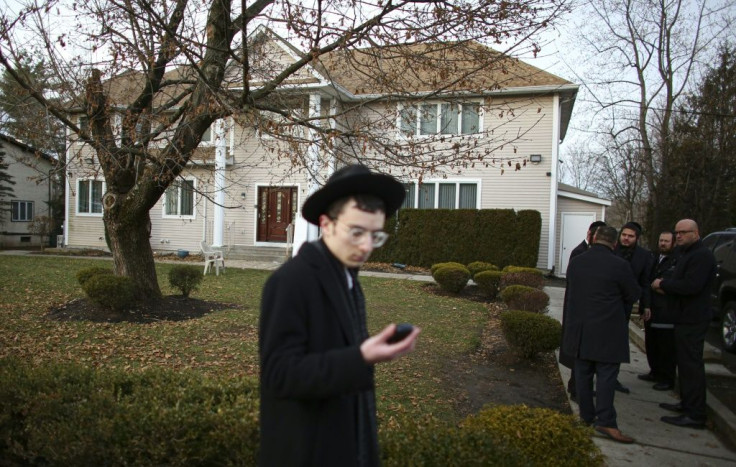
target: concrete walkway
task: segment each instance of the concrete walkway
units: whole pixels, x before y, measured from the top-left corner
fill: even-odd
[[[636,438],[636,443],[629,445],[621,444],[603,437],[595,436],[594,441],[606,458],[606,465],[611,467],[626,466],[736,466],[736,453],[728,448],[723,437],[736,446],[736,416],[708,392],[709,423],[718,433],[718,437],[713,429],[699,430],[672,426],[660,421],[660,416],[672,414],[658,407],[659,402],[677,403],[676,393],[655,391],[651,387],[652,383],[639,380],[636,375],[648,372],[648,365],[643,350],[643,334],[633,323],[630,327],[631,347],[631,363],[622,365],[619,380],[632,390],[630,394],[616,393],[615,404],[618,415],[618,424],[623,433]],[[550,297],[549,315],[561,321],[564,288],[546,286],[545,291]],[[280,265],[276,263],[227,260],[227,268],[275,270]],[[367,276],[419,281],[432,281],[431,276],[364,271],[360,275]],[[709,364],[706,369],[708,373],[731,374],[720,365]],[[565,386],[571,371],[560,364],[560,375]],[[6,254],[21,255],[29,252],[0,250],[0,255]],[[570,401],[573,413],[578,414],[577,404]],[[718,353],[709,345],[705,352]]]

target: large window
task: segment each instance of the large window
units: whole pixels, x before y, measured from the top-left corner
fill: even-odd
[[[481,132],[481,120],[480,103],[476,102],[450,103],[444,102],[422,104],[418,106],[405,106],[400,109],[400,119],[399,126],[402,133],[407,137],[419,135],[466,135],[477,134]]]
[[[100,180],[82,179],[78,180],[77,203],[77,214],[102,214],[102,198],[104,191],[104,182]]]
[[[34,201],[17,201],[13,200],[11,203],[11,221],[16,222],[28,222],[33,220],[34,212]]]
[[[165,192],[164,201],[164,216],[178,217],[189,216],[194,216],[194,194],[195,184],[194,180],[189,179],[185,180],[179,180],[171,184]]]
[[[414,183],[405,183],[406,195],[402,208],[437,209],[474,209],[478,208],[478,182],[443,182],[425,182],[418,185]]]

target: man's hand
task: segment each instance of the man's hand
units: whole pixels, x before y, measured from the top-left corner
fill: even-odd
[[[651,318],[651,311],[649,308],[645,308],[643,313],[642,314],[642,318],[645,322],[650,320]]]
[[[390,344],[386,341],[394,334],[396,328],[396,324],[390,324],[379,333],[366,339],[360,346],[361,353],[366,363],[373,364],[393,360],[409,353],[413,351],[415,346],[417,337],[422,330],[415,326],[412,331],[407,337],[396,343]]]

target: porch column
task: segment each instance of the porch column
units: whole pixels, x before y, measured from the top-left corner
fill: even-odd
[[[222,247],[224,236],[225,211],[224,207],[225,203],[225,193],[224,189],[225,185],[226,153],[225,125],[223,119],[219,119],[214,123],[215,143],[215,162],[214,185],[215,190],[214,197],[215,204],[214,208],[213,231],[213,247]]]
[[[310,165],[309,196],[321,188],[316,175],[320,173],[320,149],[317,143],[319,136],[315,130],[308,129],[311,143],[308,148],[308,158]],[[321,95],[314,93],[309,95],[309,119],[318,119],[321,114]],[[318,227],[309,223],[307,231],[307,241],[317,240],[319,234]]]

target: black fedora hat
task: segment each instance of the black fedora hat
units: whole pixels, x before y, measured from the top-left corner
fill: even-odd
[[[365,166],[356,164],[343,167],[332,174],[323,187],[311,195],[305,202],[302,209],[302,214],[305,219],[315,225],[319,225],[319,216],[326,213],[332,203],[341,198],[349,196],[368,194],[373,195],[383,200],[385,207],[385,213],[387,217],[395,213],[401,205],[405,196],[405,190],[402,184],[393,177],[388,175],[373,173]]]

